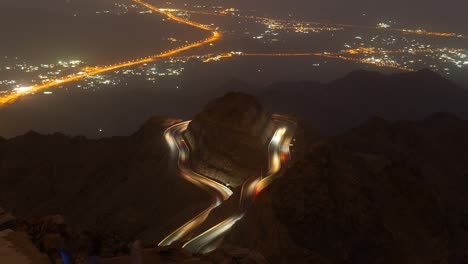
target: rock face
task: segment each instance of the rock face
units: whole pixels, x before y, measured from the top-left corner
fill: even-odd
[[[16,222],[16,218],[1,207],[0,208],[0,263],[29,264],[45,264],[49,262],[46,257],[42,255],[30,239],[30,238],[26,232],[20,230],[16,231],[13,229],[17,227]]]
[[[16,218],[10,213],[6,211],[1,207],[0,208],[0,231],[5,229],[14,227],[16,220]]]
[[[0,262],[7,264],[46,264],[51,262],[44,256],[37,249],[31,242],[28,237],[26,233],[22,232],[16,232],[10,229],[0,231]]]
[[[447,114],[438,114],[420,122],[403,122],[391,123],[381,119],[375,119],[339,137],[321,140],[308,144],[306,153],[268,190],[260,195],[253,207],[225,240],[230,243],[257,250],[274,263],[324,263],[462,263],[467,260],[468,237],[467,220],[468,211],[466,190],[468,170],[468,122]]]
[[[207,105],[191,122],[185,135],[190,145],[192,153],[190,162],[192,169],[220,181],[236,187],[241,185],[246,179],[260,174],[267,161],[267,142],[272,135],[274,127],[267,112],[262,107],[255,97],[241,93],[228,93],[223,97],[216,99]]]

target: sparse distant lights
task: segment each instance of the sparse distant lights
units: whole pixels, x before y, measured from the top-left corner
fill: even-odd
[[[75,65],[81,64],[84,63],[80,60],[73,60],[69,62],[70,64]]]
[[[377,26],[379,28],[389,28],[392,26],[386,23],[378,23]]]
[[[50,91],[49,91],[44,91],[43,94],[46,95],[50,95],[54,93]]]

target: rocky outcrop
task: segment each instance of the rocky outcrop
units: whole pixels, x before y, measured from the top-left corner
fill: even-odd
[[[30,239],[29,235],[23,229],[15,230],[17,227],[17,221],[15,217],[0,206],[0,263],[29,264],[44,264],[48,263],[47,258],[42,254],[39,251]]]
[[[207,105],[191,122],[185,135],[191,147],[191,158],[190,162],[192,169],[220,181],[236,187],[241,185],[246,179],[259,174],[267,163],[267,143],[273,134],[274,126],[268,114],[254,97],[243,93],[228,93],[223,97],[216,99]]]
[[[16,232],[10,229],[5,229],[7,230],[0,231],[0,263],[29,264],[46,264],[50,263],[48,259],[38,251],[38,249],[33,245],[29,239],[28,235],[24,232]]]
[[[16,222],[16,218],[10,213],[5,210],[1,207],[0,208],[0,231],[6,229],[12,228],[14,227]]]

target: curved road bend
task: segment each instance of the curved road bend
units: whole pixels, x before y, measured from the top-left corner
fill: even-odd
[[[279,115],[271,116],[277,128],[268,146],[269,158],[269,169],[265,177],[253,177],[247,180],[243,185],[239,202],[239,208],[234,214],[201,234],[185,243],[182,247],[192,252],[206,253],[215,249],[224,236],[236,222],[243,218],[247,210],[254,201],[258,194],[275,180],[279,173],[285,161],[284,157],[289,156],[289,146],[292,140],[296,126],[296,123],[287,117]],[[181,238],[186,238],[190,231],[201,225],[207,218],[212,209],[220,205],[221,201],[226,200],[233,193],[230,189],[219,183],[215,182],[204,176],[195,173],[187,167],[187,162],[189,154],[189,149],[182,137],[182,132],[186,130],[189,122],[184,122],[173,126],[167,129],[165,135],[166,139],[172,150],[179,149],[179,157],[178,164],[182,177],[209,192],[215,192],[214,201],[211,206],[168,236],[158,245],[168,245]]]
[[[200,226],[207,218],[211,211],[222,203],[222,201],[227,200],[233,193],[229,188],[219,183],[193,171],[188,166],[189,148],[188,146],[183,138],[183,133],[187,128],[190,121],[179,123],[172,126],[167,129],[164,134],[166,140],[170,147],[172,152],[178,151],[177,168],[181,176],[186,180],[207,192],[214,198],[210,206],[192,219],[177,229],[161,241],[157,246],[167,246],[176,241],[182,240],[186,240],[193,230]]]

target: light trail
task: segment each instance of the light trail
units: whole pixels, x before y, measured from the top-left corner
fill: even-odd
[[[193,253],[208,253],[216,248],[217,245],[229,230],[233,227],[235,223],[243,218],[247,212],[247,210],[253,203],[258,194],[272,183],[278,175],[284,164],[285,160],[281,158],[284,154],[289,155],[289,146],[292,140],[297,124],[286,117],[278,115],[274,115],[271,120],[277,124],[277,128],[272,138],[268,147],[269,163],[269,169],[266,176],[253,177],[247,180],[243,185],[239,201],[239,208],[232,215],[184,244],[182,247]]]
[[[246,54],[241,54],[237,56],[252,57],[296,57],[309,56],[313,56],[313,54],[311,53],[244,53]]]
[[[291,29],[297,31],[317,31],[315,32],[324,31],[339,31],[344,30],[344,28],[334,27],[329,27],[323,26],[319,27],[303,26],[304,25],[298,26],[286,26],[274,24],[268,26],[271,28],[274,29]]]
[[[164,132],[164,136],[170,148],[173,153],[178,152],[177,168],[183,179],[193,184],[209,193],[213,196],[213,200],[209,207],[177,229],[162,240],[157,246],[167,246],[172,244],[173,242],[187,239],[190,234],[202,224],[203,224],[208,217],[211,211],[222,203],[222,201],[227,200],[232,195],[232,191],[227,187],[190,169],[188,163],[190,150],[187,144],[183,138],[183,134],[186,130],[190,122],[191,121],[181,122],[170,127]]]
[[[179,123],[170,127],[165,131],[164,136],[171,150],[178,153],[177,167],[181,176],[188,181],[200,188],[210,193],[213,197],[213,202],[209,207],[177,229],[160,242],[158,246],[166,246],[171,244],[176,241],[189,240],[182,247],[192,252],[202,253],[206,253],[215,249],[220,241],[236,222],[243,218],[248,208],[253,202],[256,196],[274,180],[280,171],[285,160],[281,158],[284,154],[289,155],[289,145],[293,137],[296,124],[287,117],[278,115],[274,115],[271,120],[276,123],[278,127],[273,136],[268,147],[269,161],[269,169],[265,177],[261,176],[248,179],[244,184],[241,193],[239,201],[239,210],[235,212],[229,217],[192,239],[190,239],[190,235],[205,222],[212,210],[220,205],[224,201],[228,199],[233,193],[229,188],[205,176],[199,174],[191,170],[188,165],[190,150],[182,134],[186,131],[190,121]]]
[[[230,58],[234,56],[234,54],[230,53],[225,53],[217,55],[212,55],[208,58],[202,61],[205,63],[211,62],[214,61],[220,61],[221,59]]]
[[[446,37],[455,37],[464,38],[463,36],[455,33],[434,32],[423,30],[419,30],[401,29],[389,29],[392,30],[401,32],[405,34],[412,34],[429,36]]]
[[[155,61],[155,60],[169,57],[188,50],[203,46],[216,41],[222,37],[221,33],[210,27],[202,24],[178,17],[165,9],[160,9],[140,0],[132,0],[135,2],[146,7],[151,10],[166,16],[174,21],[207,31],[211,32],[212,36],[203,40],[199,41],[174,49],[150,56],[129,61],[106,66],[100,66],[84,68],[84,72],[70,75],[41,84],[30,86],[0,97],[0,106],[6,105],[15,101],[19,98],[25,95],[35,93],[46,89],[81,80],[87,77],[119,69],[133,66]]]

